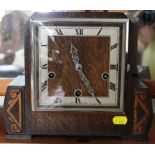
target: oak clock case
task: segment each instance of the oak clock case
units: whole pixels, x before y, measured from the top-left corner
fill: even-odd
[[[135,65],[137,33],[136,25],[127,18],[127,16],[121,13],[113,13],[59,12],[52,12],[50,13],[34,13],[30,19],[26,24],[25,29],[25,77],[20,77],[8,88],[5,99],[4,112],[7,135],[12,136],[51,135],[80,136],[112,136],[147,135],[151,118],[151,110],[145,105],[144,114],[140,113],[137,108],[141,100],[144,103],[143,97],[139,101],[135,96],[137,89],[132,77]],[[139,97],[145,96],[145,103],[150,103],[148,97],[145,95],[147,90],[145,86],[146,91],[142,88],[138,89]],[[149,111],[145,116],[146,108]],[[142,124],[140,118],[142,118]]]

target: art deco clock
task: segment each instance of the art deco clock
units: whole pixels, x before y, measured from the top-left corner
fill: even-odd
[[[149,109],[143,125],[137,125],[141,120],[134,109],[135,94],[136,88],[133,84],[133,75],[135,62],[136,42],[136,27],[123,13],[76,13],[59,12],[55,13],[34,13],[25,28],[25,65],[26,69],[25,74],[25,84],[18,80],[24,81],[21,76],[17,80],[17,84],[8,88],[5,104],[5,120],[7,128],[7,133],[11,135],[47,135],[94,136],[121,136],[130,135],[134,132],[140,135],[146,134],[148,124],[145,120],[149,120]],[[142,119],[146,109],[148,109],[146,103],[140,116]],[[141,97],[147,99],[142,88],[140,92]],[[136,116],[138,117],[136,122]]]

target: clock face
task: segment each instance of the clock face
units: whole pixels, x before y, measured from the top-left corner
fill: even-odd
[[[37,40],[33,50],[34,57],[35,55],[34,62],[33,79],[34,84],[32,87],[34,93],[34,97],[38,102],[33,104],[33,110],[56,110],[60,109],[67,110],[92,110],[99,111],[97,110],[109,111],[107,110],[119,111],[123,109],[124,83],[125,66],[126,32],[126,21],[120,21],[124,24],[117,23],[113,24],[109,22],[98,21],[100,24],[86,24],[87,21],[80,22],[80,19],[79,22],[68,22],[68,24],[56,24],[38,25],[35,32],[36,32]]]

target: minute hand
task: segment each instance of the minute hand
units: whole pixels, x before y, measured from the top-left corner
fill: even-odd
[[[83,82],[87,88],[88,92],[88,94],[95,98],[98,103],[101,104],[101,103],[97,97],[95,97],[94,93],[94,89],[91,87],[90,82],[85,75],[82,69],[83,66],[80,64],[80,60],[77,53],[78,52],[78,48],[77,50],[71,41],[70,55],[71,53],[72,60],[74,64],[75,68],[75,69],[79,74],[81,81],[83,81]]]

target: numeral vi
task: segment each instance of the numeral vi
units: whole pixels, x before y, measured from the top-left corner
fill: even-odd
[[[76,97],[75,99],[75,103],[81,103],[79,97]]]

